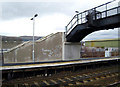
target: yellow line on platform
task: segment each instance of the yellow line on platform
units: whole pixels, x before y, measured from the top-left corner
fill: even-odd
[[[105,58],[107,59],[104,58],[102,59],[88,60],[83,60],[85,61],[81,60],[77,60],[73,61],[62,62],[50,63],[34,64],[21,65],[9,66],[0,66],[0,70],[9,69],[23,68],[25,68],[28,67],[26,68],[37,67],[50,66],[63,65],[70,64],[79,63],[92,62],[100,61],[105,60],[111,60],[116,59],[120,59],[120,58],[107,58],[109,59]]]

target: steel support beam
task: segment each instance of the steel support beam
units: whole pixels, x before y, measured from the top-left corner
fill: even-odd
[[[89,27],[88,28],[88,23],[87,22],[83,24],[76,25],[72,30],[66,37],[67,42],[79,42],[86,36],[91,33],[95,31],[104,30],[108,29],[112,29],[120,27],[120,14],[117,14],[115,15],[103,18],[96,20],[93,21],[93,25],[95,26]]]

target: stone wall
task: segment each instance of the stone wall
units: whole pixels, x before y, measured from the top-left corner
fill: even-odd
[[[51,34],[49,35],[40,39],[35,42],[35,62],[53,61],[64,60],[72,60],[79,59],[80,57],[80,45],[81,47],[80,43],[73,43],[65,42],[64,39],[64,33],[62,32],[57,32],[59,33]],[[25,42],[17,46],[12,48],[8,51],[4,53],[4,63],[18,63],[29,62],[33,62],[32,53],[32,49],[33,49],[32,47],[33,43],[29,41],[27,42]]]
[[[62,58],[62,33],[55,33],[57,34],[52,34],[40,39],[41,40],[37,40],[35,43],[35,62],[46,61],[52,61],[61,60]],[[25,42],[27,43],[23,43],[13,48],[9,51],[4,53],[4,62],[7,63],[19,63],[26,62],[30,62],[34,61],[32,59],[32,42]]]
[[[50,61],[61,60],[62,58],[62,33],[57,33],[49,37],[42,41],[37,41],[35,45],[35,49],[36,53],[35,54],[35,59],[36,57],[35,61]]]

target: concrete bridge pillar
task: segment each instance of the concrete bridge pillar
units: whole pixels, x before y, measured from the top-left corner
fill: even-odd
[[[75,43],[69,42],[64,42],[63,45],[64,43],[63,47],[64,51],[63,49],[63,59],[65,60],[69,60],[80,59],[80,49],[81,45],[80,42]]]

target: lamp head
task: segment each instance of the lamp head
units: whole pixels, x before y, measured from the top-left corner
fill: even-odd
[[[32,20],[33,20],[33,18],[29,19]]]
[[[79,11],[74,11],[77,13],[79,13]]]
[[[38,15],[39,14],[35,14],[34,17],[37,17]]]

